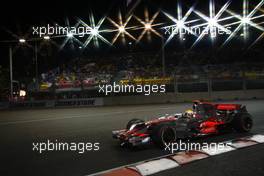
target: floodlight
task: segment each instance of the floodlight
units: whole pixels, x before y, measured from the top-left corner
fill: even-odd
[[[151,24],[147,23],[145,25],[145,29],[147,30],[151,29]]]
[[[44,38],[43,36],[44,40],[49,40],[51,38],[48,36],[44,36]]]
[[[180,20],[178,20],[177,23],[177,27],[181,29],[184,28],[184,21]]]
[[[67,33],[67,37],[70,38],[74,37],[73,36],[73,34],[71,33]]]
[[[120,26],[118,29],[120,30],[118,31],[122,33],[126,31],[125,30],[124,26]]]
[[[91,29],[91,33],[93,36],[97,36],[99,32],[98,33],[98,29],[94,28],[95,29]]]
[[[215,18],[211,18],[208,20],[208,24],[210,27],[218,25],[217,24],[217,20]]]
[[[246,17],[245,17],[241,19],[241,21],[243,24],[247,24],[250,23],[250,18]]]
[[[23,39],[19,39],[20,44],[21,43],[25,43],[26,41],[26,40],[22,38]]]

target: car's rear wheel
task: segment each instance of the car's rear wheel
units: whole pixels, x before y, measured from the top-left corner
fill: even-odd
[[[153,141],[157,146],[162,148],[171,143],[175,142],[177,138],[176,133],[176,132],[175,128],[169,125],[163,124],[162,124],[155,126],[153,129],[152,134],[151,136]]]
[[[140,119],[133,119],[129,121],[126,126],[126,129],[130,129],[132,125],[139,123],[144,123],[144,121]]]
[[[253,121],[250,115],[251,114],[245,113],[243,114],[242,114],[236,117],[235,118],[233,122],[233,126],[236,131],[241,132],[249,132],[251,129],[253,125]]]

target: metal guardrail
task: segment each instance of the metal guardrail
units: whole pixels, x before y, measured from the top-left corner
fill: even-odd
[[[5,102],[2,104],[0,102],[0,104],[0,109],[15,108],[45,108],[62,107],[87,106],[102,106],[103,104],[103,98],[91,98],[87,99],[74,99],[56,100],[41,100],[23,101],[9,102]],[[1,106],[4,104],[6,106]]]
[[[252,74],[240,73],[235,75],[241,75],[231,78],[218,78],[214,76],[210,75],[190,75],[186,77],[189,78],[197,78],[195,79],[184,80],[184,75],[175,75],[174,88],[175,86],[175,92],[207,92],[222,91],[243,90],[264,89],[264,79],[262,71],[261,73],[255,72],[257,73]]]

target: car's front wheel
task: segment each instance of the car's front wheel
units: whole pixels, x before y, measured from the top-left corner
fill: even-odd
[[[176,141],[177,137],[175,128],[169,125],[165,124],[161,124],[156,126],[153,128],[152,134],[151,136],[153,141],[157,146],[162,148],[166,146],[166,144],[168,144]]]

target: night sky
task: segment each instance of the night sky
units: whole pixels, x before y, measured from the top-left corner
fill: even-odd
[[[104,0],[92,0],[80,1],[76,0],[74,1],[36,1],[32,2],[28,1],[8,1],[1,4],[0,17],[1,26],[0,41],[17,41],[18,39],[12,35],[12,33],[21,36],[32,33],[32,26],[42,25],[56,23],[64,25],[67,18],[73,26],[76,21],[76,16],[89,23],[89,15],[92,11],[97,22],[102,16],[106,15],[110,17],[114,20],[117,20],[117,13],[119,9],[125,14],[129,11],[130,6],[127,7],[125,0]],[[80,55],[79,51],[67,47],[62,51],[58,52],[54,46],[45,46],[39,52],[39,58],[42,59],[43,68],[44,70],[55,66],[66,60]],[[143,18],[144,14],[143,11],[146,6],[152,15],[159,9],[167,12],[177,17],[177,1],[168,0],[143,0],[134,11],[135,14]],[[32,49],[22,46],[16,50],[14,57],[14,67],[19,67],[22,71],[28,68],[30,73],[30,65],[34,64],[33,57],[33,53]],[[117,44],[117,47],[113,48],[103,45],[98,49],[96,49],[91,46],[81,55],[99,54],[120,53],[128,51]],[[186,1],[182,1],[183,7],[183,13],[184,13],[197,1],[197,9],[208,15],[208,0],[190,0]],[[160,39],[154,37],[153,41],[150,43],[144,43],[136,47],[134,51],[146,51],[160,48]],[[8,66],[8,43],[0,43],[0,66],[7,68]],[[242,0],[233,0],[230,8],[238,13],[242,13]],[[173,23],[162,15],[157,18],[157,22],[163,22],[166,24],[171,24]],[[173,50],[179,46],[176,39],[169,44],[167,50]],[[227,2],[225,1],[216,1],[216,11]],[[250,7],[251,9],[261,1],[257,0],[258,1],[250,1]],[[113,27],[108,21],[102,27],[110,26]],[[188,42],[193,42],[196,38],[188,39]],[[252,36],[261,34],[259,33],[252,32]],[[199,47],[209,47],[201,43]],[[106,36],[107,39],[111,40],[112,35],[110,36]],[[136,20],[131,20],[131,26]],[[11,45],[16,48],[17,43]],[[20,66],[22,65],[27,65],[27,67]],[[235,44],[239,45],[240,41]],[[134,34],[138,36],[138,32]],[[132,0],[132,5],[135,0]]]

